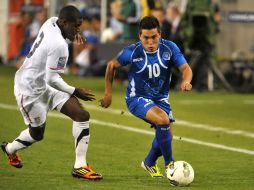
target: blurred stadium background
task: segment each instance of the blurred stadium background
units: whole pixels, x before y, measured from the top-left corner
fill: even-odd
[[[82,29],[82,33],[87,39],[87,45],[84,47],[76,47],[75,45],[70,47],[70,59],[68,65],[71,73],[80,76],[85,76],[89,75],[98,76],[103,76],[105,68],[105,63],[119,52],[122,47],[133,42],[137,41],[137,24],[141,17],[151,14],[157,17],[161,21],[163,37],[176,42],[185,53],[187,58],[193,69],[195,76],[193,82],[194,88],[199,91],[207,90],[212,91],[218,89],[225,89],[230,91],[243,92],[254,92],[254,44],[253,40],[254,26],[254,14],[253,10],[254,4],[253,0],[188,0],[100,0],[0,0],[0,7],[0,50],[1,63],[8,66],[14,66],[19,67],[28,52],[41,24],[49,17],[57,15],[60,8],[67,4],[72,4],[77,6],[83,14],[85,20]],[[175,4],[180,14],[180,21],[179,28],[176,33],[173,32],[174,19],[171,12],[169,4]],[[172,88],[177,88],[178,75],[176,70],[173,75]],[[126,77],[126,71],[122,70],[117,76],[120,82],[124,81]]]

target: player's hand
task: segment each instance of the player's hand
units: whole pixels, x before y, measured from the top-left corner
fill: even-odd
[[[192,85],[188,82],[182,82],[181,85],[181,90],[184,91],[191,91],[192,89]]]
[[[75,41],[74,42],[78,44],[76,45],[80,45],[85,43],[87,41],[81,36],[82,35],[78,33],[78,34],[75,35]]]
[[[104,108],[108,108],[111,104],[112,100],[112,96],[110,95],[104,95],[104,97],[98,102],[100,102],[100,106]]]
[[[91,93],[91,90],[88,90],[80,88],[76,88],[73,94],[75,96],[85,101],[91,101],[95,100],[95,95]]]

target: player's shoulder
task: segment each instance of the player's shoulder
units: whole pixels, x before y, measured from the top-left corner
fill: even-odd
[[[137,56],[136,50],[139,49],[141,48],[139,47],[142,47],[140,42],[133,44],[131,44],[127,46],[122,49],[117,56],[117,58],[118,62],[122,64],[123,65],[129,64],[130,63],[132,58],[136,56]],[[142,53],[142,50],[141,51]]]
[[[161,48],[162,52],[167,51],[169,51],[171,55],[176,53],[180,52],[180,50],[178,46],[172,41],[167,40],[165,39],[161,39],[159,45],[160,43],[160,50]]]
[[[68,45],[67,44],[66,40],[63,37],[59,28],[56,22],[58,19],[58,17],[51,17],[45,22],[43,27],[43,31],[45,34],[45,38],[47,42],[49,48],[54,48],[52,49],[61,48],[66,48],[64,47]]]
[[[161,46],[165,46],[171,49],[173,49],[178,46],[172,41],[164,39],[161,38],[159,43]]]
[[[48,34],[47,38],[48,37],[49,38],[53,38],[57,40],[59,40],[58,38],[62,37],[61,30],[60,30],[58,25],[57,24],[58,17],[52,17],[50,18],[44,23],[42,27],[44,32]]]
[[[58,27],[57,26],[56,22],[58,18],[56,17],[50,17],[52,18],[48,18],[44,23],[42,26],[42,28],[46,34],[46,32],[51,32],[55,30],[54,28]]]
[[[123,50],[125,53],[129,53],[132,54],[138,50],[142,50],[142,46],[141,42],[136,42],[138,43],[130,44],[130,45],[125,47]]]
[[[129,45],[124,48],[125,49],[131,51],[133,51],[141,46],[141,42],[136,42],[138,43],[134,43]]]

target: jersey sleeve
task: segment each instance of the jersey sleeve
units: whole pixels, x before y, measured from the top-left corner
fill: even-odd
[[[175,65],[176,66],[178,67],[182,65],[183,64],[187,63],[187,62],[184,56],[181,52],[177,45],[175,43],[171,42],[170,47],[171,45],[172,56],[172,60]]]
[[[117,61],[118,61],[120,65],[124,66],[129,64],[131,63],[131,59],[132,53],[133,52],[131,48],[129,47],[124,48],[120,53],[119,53],[117,57]]]
[[[46,69],[48,72],[52,72],[63,73],[66,66],[66,65],[68,58],[68,48],[65,47],[65,44],[62,44],[53,49],[54,50],[49,50],[46,65]]]

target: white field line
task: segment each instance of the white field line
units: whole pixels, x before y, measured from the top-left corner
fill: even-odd
[[[242,103],[249,105],[254,105],[254,100],[246,100]]]
[[[237,135],[252,138],[254,138],[254,133],[248,132],[249,131],[238,130],[234,130],[221,127],[214,126],[205,124],[200,124],[182,120],[177,119],[174,125],[180,125],[185,127],[196,128],[209,131],[216,132],[220,132],[232,135]],[[97,111],[105,111],[106,110],[98,106],[92,105],[84,105],[86,108]],[[108,112],[110,113],[120,115],[123,111],[123,110],[107,108],[107,114]],[[124,111],[123,115],[129,116],[133,116],[128,112]]]
[[[252,150],[237,148],[232,147],[220,144],[211,143],[194,139],[184,137],[174,136],[175,141],[176,140],[179,140],[191,143],[215,148],[219,149],[228,150],[233,152],[237,152],[250,155],[254,155],[254,151]],[[134,128],[134,127],[124,125],[120,125],[109,122],[99,121],[100,120],[91,119],[90,122],[99,125],[101,125],[109,127],[133,132],[143,134],[150,135],[154,135],[154,132],[146,130]],[[48,112],[48,116],[53,117],[66,119],[70,119],[69,118],[62,114],[58,113],[54,113],[50,112],[49,114]],[[17,106],[10,105],[4,104],[0,104],[0,108],[14,110],[18,110]]]
[[[210,125],[204,124],[195,123],[187,121],[177,119],[177,120],[175,123],[175,125],[180,125],[186,127],[195,128],[209,131],[216,132],[221,132],[226,134],[242,136],[252,138],[254,138],[254,133],[246,131],[240,130],[234,130],[221,127],[214,126]],[[118,109],[107,108],[105,111],[105,109],[98,106],[92,105],[84,105],[84,107],[92,110],[110,113],[119,115],[122,114],[128,116],[133,116],[127,111],[125,111]],[[0,102],[0,108],[13,109],[18,109],[17,106],[5,104],[1,104]]]
[[[186,105],[199,105],[210,104],[214,105],[215,104],[220,105],[224,103],[224,101],[222,100],[183,100],[178,102],[181,104]]]

